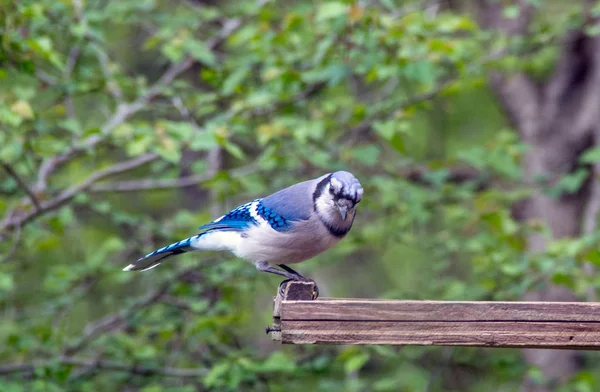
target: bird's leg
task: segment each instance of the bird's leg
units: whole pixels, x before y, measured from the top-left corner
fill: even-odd
[[[299,273],[288,266],[283,264],[278,264],[279,267],[288,272],[297,276],[300,279],[295,279],[298,280],[307,280],[307,278],[306,278]]]
[[[292,270],[292,272],[285,270],[281,270],[274,267],[267,262],[261,262],[256,263],[256,267],[258,270],[278,275],[283,276],[291,280],[304,280],[305,278],[300,275],[296,272]]]
[[[287,284],[291,281],[306,281],[314,283],[315,299],[317,298],[319,293],[318,288],[315,281],[311,279],[303,277],[303,276],[291,268],[282,264],[277,265],[283,269],[283,270],[278,269],[274,267],[267,262],[262,261],[255,264],[258,270],[282,276],[288,278],[282,282],[279,287],[279,292],[281,296],[283,296],[283,292]]]

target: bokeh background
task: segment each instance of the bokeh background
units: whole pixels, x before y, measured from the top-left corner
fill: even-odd
[[[185,254],[147,273],[122,273],[122,267],[151,250],[196,233],[196,228],[244,202],[294,183],[340,169],[353,171],[366,189],[352,232],[335,248],[299,266],[300,272],[317,279],[323,296],[453,300],[594,300],[600,283],[594,267],[600,262],[596,221],[600,200],[598,177],[600,116],[600,7],[595,1],[405,0],[316,1],[232,0],[1,0],[0,11],[0,391],[7,391],[358,391],[600,391],[600,357],[592,352],[459,348],[320,346],[296,347],[274,344],[265,333],[279,279],[227,254]]]

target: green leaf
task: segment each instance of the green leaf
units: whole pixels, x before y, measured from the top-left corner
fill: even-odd
[[[370,358],[369,354],[365,352],[362,352],[352,356],[345,361],[344,365],[344,369],[346,373],[352,373],[357,371],[365,365]]]
[[[280,372],[291,373],[296,370],[296,364],[292,358],[284,353],[280,351],[276,351],[264,362],[262,364],[259,368],[262,372]]]
[[[338,2],[327,2],[320,5],[317,10],[317,21],[323,21],[345,15],[347,15],[348,11],[348,5]]]
[[[184,57],[185,51],[181,41],[181,39],[174,39],[164,44],[161,48],[163,55],[173,62],[177,62],[181,61]]]
[[[600,266],[600,250],[593,249],[587,253],[584,257],[585,260],[597,266]]]
[[[560,194],[565,193],[571,194],[577,192],[581,187],[585,181],[588,176],[588,170],[582,168],[575,171],[562,177],[552,191],[553,193]]]
[[[379,161],[380,151],[378,147],[372,144],[364,146],[356,147],[353,150],[353,156],[358,160],[365,164],[367,166],[373,166]]]
[[[600,161],[600,147],[595,147],[587,149],[580,158],[580,162],[588,164],[591,164]]]
[[[222,143],[222,145],[225,149],[228,152],[233,156],[241,160],[245,159],[246,156],[242,149],[237,145],[233,143],[226,140],[226,141]]]
[[[21,140],[13,139],[12,143],[8,143],[4,145],[0,145],[0,160],[8,162],[12,162],[16,160],[20,157],[23,152],[23,143]]]
[[[558,272],[552,275],[552,282],[557,285],[561,285],[569,287],[572,287],[573,283],[573,277],[568,274],[560,272]]]
[[[519,17],[520,11],[519,6],[517,5],[512,5],[504,7],[503,12],[504,17],[508,19],[515,19]]]
[[[222,379],[226,373],[230,370],[230,365],[226,362],[221,362],[212,367],[208,374],[205,377],[203,381],[205,386],[210,388],[211,387],[222,385]]]
[[[3,293],[12,291],[14,287],[14,282],[12,276],[9,274],[4,273],[0,273],[0,293]]]
[[[222,89],[221,90],[225,95],[229,95],[233,93],[250,72],[250,68],[243,66],[238,68],[229,75],[225,80],[222,85]]]
[[[156,348],[150,345],[144,345],[144,346],[136,348],[135,353],[136,358],[141,359],[149,359],[153,358],[157,355],[157,351]]]
[[[210,130],[205,130],[195,133],[192,138],[189,144],[189,148],[195,151],[209,151],[213,149],[219,145],[215,132]]]
[[[209,304],[208,300],[203,299],[201,300],[197,300],[193,301],[190,303],[190,307],[193,311],[198,313],[205,312],[209,308]]]
[[[151,146],[155,143],[155,139],[152,135],[146,134],[141,135],[136,135],[135,139],[130,141],[126,146],[127,151],[128,155],[133,156],[137,156],[141,155],[149,150]]]
[[[208,46],[202,42],[197,40],[188,40],[185,45],[185,49],[196,59],[208,66],[212,67],[216,67],[217,63],[215,54],[212,51]]]
[[[178,147],[176,143],[170,142],[169,143],[165,143],[155,146],[154,150],[165,160],[176,164],[180,162],[181,158],[181,151]]]
[[[25,119],[31,119],[34,117],[34,113],[32,108],[28,101],[20,100],[15,103],[11,106],[11,110],[22,118]]]
[[[584,30],[587,35],[592,36],[596,36],[600,35],[600,26],[597,24],[591,24],[586,26],[585,26]]]
[[[399,134],[401,133],[399,132],[393,134],[393,136],[389,139],[388,140],[389,144],[398,152],[402,154],[406,154],[408,152],[407,151],[403,135]]]
[[[305,73],[302,76],[302,80],[308,83],[323,82],[327,81],[330,85],[334,85],[345,79],[350,73],[350,69],[344,64],[332,64],[325,68],[319,69],[315,69]]]
[[[197,131],[193,125],[186,121],[182,121],[178,122],[174,121],[162,121],[160,124],[164,126],[171,137],[172,137],[179,141],[185,141],[190,140]]]

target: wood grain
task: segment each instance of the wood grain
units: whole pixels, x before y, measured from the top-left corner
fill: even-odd
[[[328,299],[312,301],[284,301],[281,310],[281,320],[311,320],[384,321],[527,321],[553,321],[600,322],[600,303],[546,302],[471,302],[383,300],[337,299]]]
[[[274,340],[289,344],[366,344],[476,346],[491,347],[522,347],[584,349],[600,349],[600,303],[552,302],[492,302],[387,300],[348,298],[340,299],[328,298],[311,300],[311,290],[304,281],[303,287],[285,289],[284,298],[277,297],[273,324],[277,326],[277,333],[272,335]],[[295,293],[289,301],[288,293]]]
[[[382,321],[378,322],[310,321],[289,321],[281,320],[281,343],[296,344],[377,344],[400,345],[449,345],[495,347],[519,347],[600,349],[600,325],[596,323],[581,323],[569,322],[565,323],[547,322],[448,322],[441,321],[409,322]]]

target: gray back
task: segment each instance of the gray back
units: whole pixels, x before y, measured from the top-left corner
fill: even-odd
[[[327,175],[315,179],[306,181],[288,187],[262,199],[262,204],[267,208],[271,209],[276,213],[288,220],[308,220],[313,211],[313,195],[317,184]]]

